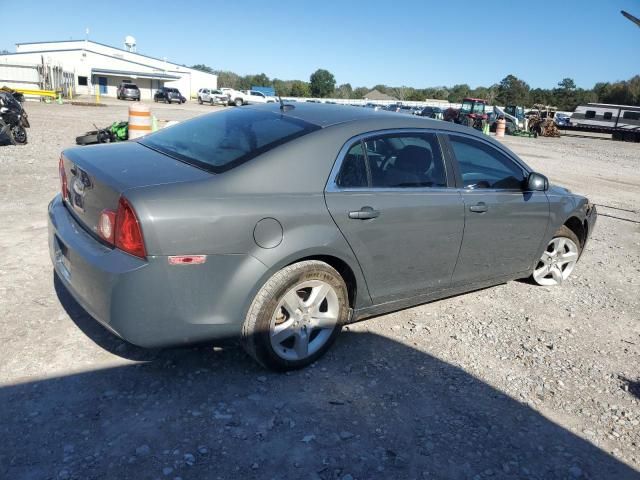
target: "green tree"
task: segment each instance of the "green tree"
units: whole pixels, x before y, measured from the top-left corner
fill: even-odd
[[[554,104],[561,110],[573,110],[577,106],[576,87],[574,80],[570,78],[565,78],[558,83],[558,88],[554,89],[553,93],[554,95]]]
[[[242,89],[241,82],[241,77],[234,72],[226,71],[213,71],[218,77],[218,86],[221,87],[232,88],[238,90]]]
[[[353,94],[353,89],[350,83],[346,83],[341,85],[337,87],[334,93],[335,98],[348,99],[352,98]]]
[[[290,86],[290,82],[288,82],[278,79],[273,79],[272,84],[277,96],[290,96],[291,87]]]
[[[294,97],[311,97],[311,91],[308,83],[298,80],[296,80],[291,83],[290,95]]]
[[[498,103],[505,106],[510,105],[527,105],[529,100],[529,94],[530,88],[527,83],[511,74],[501,80],[498,86],[498,90],[496,99]]]
[[[210,67],[204,64],[197,64],[192,66],[188,68],[190,68],[201,71],[207,73],[213,74],[215,73],[213,69]]]
[[[470,95],[471,90],[469,85],[465,84],[458,84],[453,86],[450,90],[447,98],[450,102],[454,103],[458,103],[462,102],[463,98],[471,96]]]
[[[353,90],[352,98],[357,99],[363,99],[365,96],[370,90],[369,88],[365,87],[358,87]]]
[[[321,98],[328,97],[334,91],[336,82],[334,76],[328,71],[324,69],[317,69],[310,77],[310,87],[312,96]]]

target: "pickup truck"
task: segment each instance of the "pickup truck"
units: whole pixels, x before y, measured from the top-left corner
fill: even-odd
[[[241,106],[248,104],[254,104],[275,103],[276,99],[273,97],[267,96],[261,92],[257,91],[249,90],[245,92],[236,90],[229,88],[220,88],[223,94],[228,95],[229,99],[229,105]]]

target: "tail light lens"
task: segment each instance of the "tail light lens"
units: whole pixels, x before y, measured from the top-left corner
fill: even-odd
[[[60,157],[59,164],[59,173],[61,185],[61,191],[63,200],[68,200],[69,196],[69,192],[68,189],[66,172],[64,168],[64,162],[63,157]]]
[[[142,258],[146,258],[146,253],[142,233],[136,214],[126,198],[121,196],[119,200],[118,209],[115,218],[114,244],[118,248],[132,255]]]
[[[106,209],[102,211],[99,218],[97,230],[100,237],[109,243],[129,254],[142,258],[146,258],[146,253],[141,229],[137,218],[135,212],[125,197],[120,197],[117,212]]]

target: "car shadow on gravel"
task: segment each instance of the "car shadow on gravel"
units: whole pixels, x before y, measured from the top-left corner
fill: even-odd
[[[300,479],[392,479],[485,479],[640,478],[640,473],[580,437],[458,367],[408,345],[376,334],[344,332],[332,349],[316,366],[282,375],[261,370],[240,348],[183,348],[130,356],[140,362],[0,387],[0,478],[144,478]],[[91,318],[76,305],[68,309],[86,333],[98,334],[98,344],[118,350],[118,340],[100,327],[101,334],[88,323]]]

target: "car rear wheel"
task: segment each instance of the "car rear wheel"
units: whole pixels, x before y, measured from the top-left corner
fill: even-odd
[[[533,281],[539,285],[544,286],[554,286],[560,284],[570,276],[577,262],[580,255],[580,243],[575,233],[565,226],[562,226],[556,233],[547,246],[535,268],[532,277]]]
[[[253,301],[243,325],[241,338],[244,348],[254,359],[267,368],[283,371],[305,367],[320,358],[332,345],[348,317],[349,309],[347,289],[344,281],[338,272],[326,263],[318,261],[304,261],[286,267],[272,276],[259,291]]]
[[[210,105],[213,106],[214,104],[214,100],[212,97],[210,100]]]

